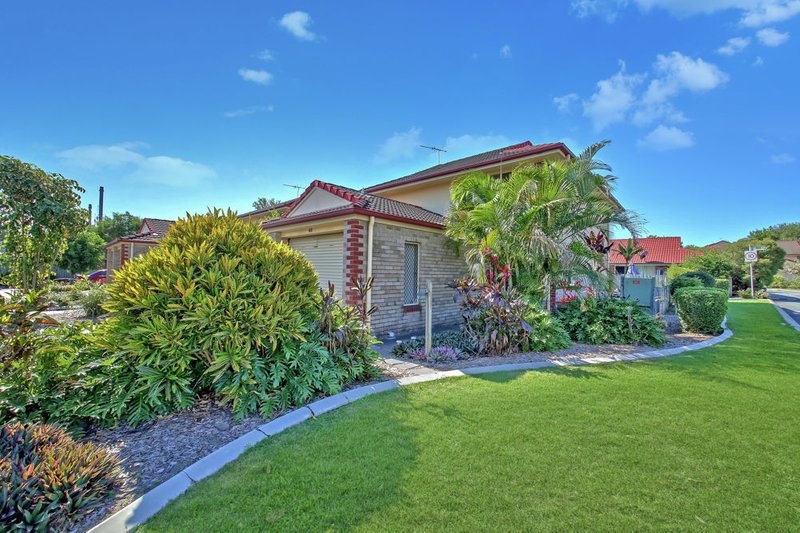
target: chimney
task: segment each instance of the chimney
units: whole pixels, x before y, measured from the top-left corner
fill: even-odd
[[[104,216],[104,211],[103,213],[104,205],[104,187],[100,185],[99,192],[98,217],[98,222],[103,220]]]
[[[88,224],[89,226],[93,225],[92,212],[92,204],[89,204],[88,209]]]

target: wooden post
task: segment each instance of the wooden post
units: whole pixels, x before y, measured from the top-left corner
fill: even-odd
[[[429,279],[427,282],[425,298],[425,352],[426,356],[430,354],[432,342],[432,283]]]

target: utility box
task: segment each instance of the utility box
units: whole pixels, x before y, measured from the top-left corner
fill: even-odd
[[[655,305],[655,292],[656,278],[650,278],[625,277],[623,283],[623,294],[625,298],[636,301],[640,307],[644,307],[653,312]]]

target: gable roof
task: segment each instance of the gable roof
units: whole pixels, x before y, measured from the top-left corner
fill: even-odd
[[[461,172],[488,165],[518,159],[523,157],[535,155],[559,149],[566,156],[575,156],[564,143],[559,142],[533,145],[529,140],[525,142],[489,151],[438,165],[416,172],[412,174],[391,180],[366,188],[364,192],[371,193],[402,185],[418,182],[453,173]]]
[[[358,214],[374,216],[390,220],[403,221],[414,224],[438,228],[444,227],[444,216],[412,204],[381,197],[319,180],[315,180],[289,207],[279,218],[264,222],[263,228],[275,227],[307,220],[311,220],[346,214]],[[349,203],[346,205],[300,215],[292,216],[292,212],[314,189],[320,189],[335,195]]]
[[[731,244],[731,242],[726,240],[721,240],[704,246],[704,248],[709,249],[722,248],[730,244]]]
[[[681,264],[689,257],[703,253],[696,250],[687,249],[683,247],[680,237],[650,237],[646,238],[641,238],[636,241],[638,245],[648,252],[644,259],[637,255],[633,261],[636,264]],[[612,242],[612,248],[609,252],[609,263],[614,264],[626,264],[626,260],[617,250],[618,246],[627,244],[628,239],[614,239]]]
[[[776,245],[784,250],[787,255],[800,255],[800,240],[779,240],[775,241]]]
[[[175,221],[162,219],[150,218],[144,218],[140,227],[139,232],[127,235],[114,239],[106,244],[106,248],[120,242],[152,243],[156,243],[160,241],[171,226],[175,224]]]
[[[175,221],[163,219],[151,218],[147,217],[143,219],[140,229],[140,233],[150,233],[162,235],[167,232],[172,225],[175,224]]]
[[[266,208],[253,210],[248,212],[242,213],[238,215],[239,218],[243,218],[257,215],[275,210],[279,210],[284,209],[292,204],[296,199],[292,199],[278,203],[270,207]]]

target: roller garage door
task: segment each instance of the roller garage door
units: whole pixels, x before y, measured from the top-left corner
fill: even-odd
[[[334,234],[311,237],[293,238],[289,240],[289,246],[305,255],[309,262],[313,265],[319,276],[319,283],[322,288],[327,289],[328,281],[334,283],[336,295],[341,297],[343,290],[343,240],[343,232]]]

